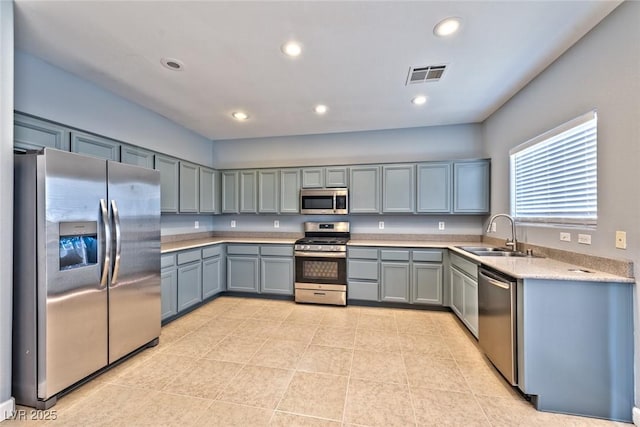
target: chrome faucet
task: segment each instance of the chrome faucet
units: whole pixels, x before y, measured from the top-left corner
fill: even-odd
[[[511,239],[506,241],[505,245],[511,248],[512,252],[517,250],[516,229],[514,218],[507,214],[499,213],[500,214],[495,214],[490,218],[486,232],[489,233],[491,232],[492,225],[498,217],[505,217],[511,221],[512,231]]]

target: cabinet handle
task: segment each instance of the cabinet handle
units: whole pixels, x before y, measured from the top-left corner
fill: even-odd
[[[323,292],[314,292],[314,295],[323,296],[324,296],[327,294]]]

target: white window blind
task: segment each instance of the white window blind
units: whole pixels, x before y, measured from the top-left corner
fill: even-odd
[[[511,193],[512,215],[518,220],[524,222],[538,222],[558,224],[595,225],[597,220],[597,116],[594,110],[518,146],[510,151],[511,167]]]

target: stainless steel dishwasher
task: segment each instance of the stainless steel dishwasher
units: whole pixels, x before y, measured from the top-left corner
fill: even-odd
[[[512,278],[483,267],[479,269],[478,278],[479,330],[479,344],[482,350],[495,366],[512,385],[517,385],[516,292],[516,280]]]

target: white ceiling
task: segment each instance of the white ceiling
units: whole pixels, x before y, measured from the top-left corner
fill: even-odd
[[[202,1],[49,1],[15,0],[17,47],[154,111],[212,140],[367,130],[481,122],[619,5],[619,1]],[[449,67],[440,81],[405,86],[409,66],[445,64]],[[437,38],[432,33],[435,23],[448,16],[460,16],[464,22],[460,32],[451,38]],[[303,44],[303,55],[294,59],[283,56],[279,46],[292,38]],[[183,60],[185,69],[177,73],[160,66],[162,56]],[[252,117],[244,123],[233,120],[230,113],[241,108]],[[417,94],[428,95],[428,103],[418,107],[409,102]],[[321,117],[312,112],[316,103],[328,104],[329,112]]]

